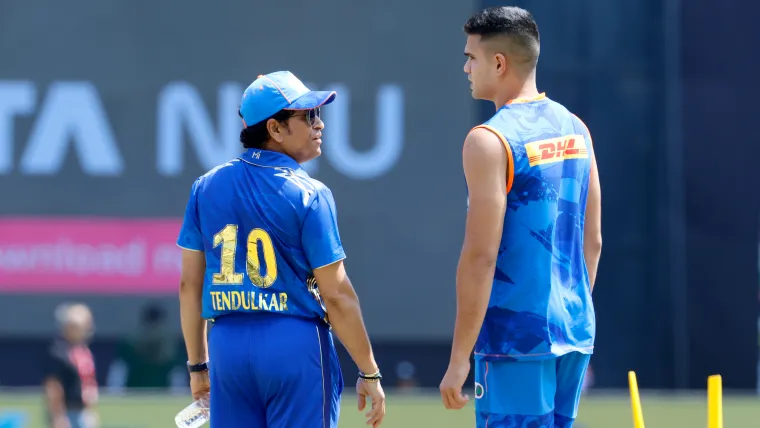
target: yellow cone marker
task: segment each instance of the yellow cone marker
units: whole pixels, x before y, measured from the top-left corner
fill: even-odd
[[[632,410],[633,422],[634,428],[645,428],[643,413],[638,387],[636,375],[634,371],[629,371],[628,374],[629,386]],[[709,428],[713,428],[711,425]],[[722,428],[721,424],[720,428]]]

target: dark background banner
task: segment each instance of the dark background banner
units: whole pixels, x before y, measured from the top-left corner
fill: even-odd
[[[700,1],[683,2],[682,64],[684,118],[683,148],[686,182],[686,218],[688,271],[687,314],[689,327],[690,385],[704,388],[707,374],[722,373],[725,384],[735,388],[751,388],[755,387],[758,356],[758,245],[760,211],[760,170],[757,166],[757,137],[756,100],[760,98],[760,87],[755,82],[760,73],[760,58],[753,53],[753,41],[760,40],[760,28],[756,24],[756,17],[760,15],[760,4],[734,1],[717,3]]]
[[[243,88],[259,74],[288,68],[315,89],[337,89],[338,100],[325,109],[324,155],[307,168],[331,187],[336,199],[341,233],[348,257],[347,268],[366,306],[366,322],[376,338],[446,340],[453,330],[455,267],[463,232],[466,197],[461,169],[461,143],[475,120],[463,67],[461,24],[474,7],[471,2],[397,1],[358,4],[347,0],[319,2],[298,1],[222,6],[199,1],[156,3],[141,10],[129,2],[82,1],[74,3],[44,2],[35,7],[0,5],[0,180],[14,185],[0,185],[0,214],[129,217],[181,217],[191,184],[198,175],[240,153],[237,108]],[[16,308],[50,308],[56,297],[21,296],[0,301],[0,311],[27,330],[50,332],[50,319],[17,313]],[[135,306],[119,310],[119,300],[96,298],[106,333],[134,323]],[[289,28],[314,28],[314,37],[296,37],[283,30],[283,22]],[[169,30],[165,22],[182,22],[189,31]],[[35,30],[42,25],[58,36],[52,39]],[[436,20],[419,21],[435,9]]]

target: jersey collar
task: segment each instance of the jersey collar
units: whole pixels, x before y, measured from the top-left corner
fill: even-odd
[[[291,157],[282,153],[259,149],[247,149],[239,158],[247,163],[259,166],[270,167],[285,167],[293,169],[300,169],[300,165]]]
[[[505,105],[524,104],[533,102],[538,101],[544,100],[547,98],[545,93],[540,93],[534,97],[524,98],[519,98],[513,99],[508,101]]]

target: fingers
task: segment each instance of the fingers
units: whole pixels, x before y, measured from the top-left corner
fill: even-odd
[[[366,414],[367,420],[366,424],[375,427],[379,427],[385,415],[385,402],[384,398],[374,398],[373,396],[371,410]]]
[[[367,425],[370,425],[374,428],[380,427],[385,415],[385,405],[384,401],[376,404],[373,401],[372,411],[367,414]]]
[[[442,400],[444,405],[447,409],[457,410],[463,408],[467,404],[469,400],[469,396],[461,394],[461,389],[451,388],[442,388],[441,391]]]
[[[357,380],[356,389],[357,397],[358,401],[357,405],[359,411],[363,411],[365,409],[366,405],[366,394],[363,387],[363,382],[362,384],[361,380]]]
[[[356,397],[359,401],[358,400],[357,407],[361,413],[367,405],[367,394],[364,390],[364,382],[360,379],[356,379]]]
[[[193,393],[192,394],[192,395],[195,400],[204,399],[208,399],[210,391],[209,388],[202,388],[191,392]]]
[[[204,400],[208,401],[210,392],[210,386],[208,382],[199,382],[191,380],[191,384],[190,385],[191,389],[191,393],[195,401],[196,400]]]
[[[368,392],[372,403],[370,411],[365,414],[367,419],[366,424],[370,425],[374,428],[379,427],[385,415],[385,396],[380,384],[367,385]]]
[[[461,393],[461,390],[457,390],[459,391],[455,391],[454,396],[453,408],[456,409],[460,409],[464,407],[468,402],[469,400],[469,396]]]
[[[442,401],[446,409],[450,409],[451,405],[449,397],[449,388],[445,387],[443,381],[439,387],[440,392]]]

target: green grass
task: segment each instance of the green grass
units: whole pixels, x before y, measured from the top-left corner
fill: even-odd
[[[100,410],[103,428],[167,428],[173,426],[173,416],[191,401],[188,397],[152,394],[121,397],[105,396],[101,398]],[[473,408],[471,404],[461,411],[446,411],[436,396],[408,396],[390,392],[384,428],[459,428],[474,427]],[[641,393],[647,428],[691,428],[706,427],[706,394],[678,397]],[[583,398],[576,428],[632,428],[630,404],[626,395],[597,393]],[[725,428],[756,428],[760,419],[760,398],[752,397],[728,397],[724,399]],[[0,395],[0,414],[9,410],[18,410],[28,413],[28,424],[23,428],[44,428],[41,396],[33,394],[5,393]],[[347,396],[342,404],[340,428],[364,427],[362,414],[356,410],[355,396]]]

